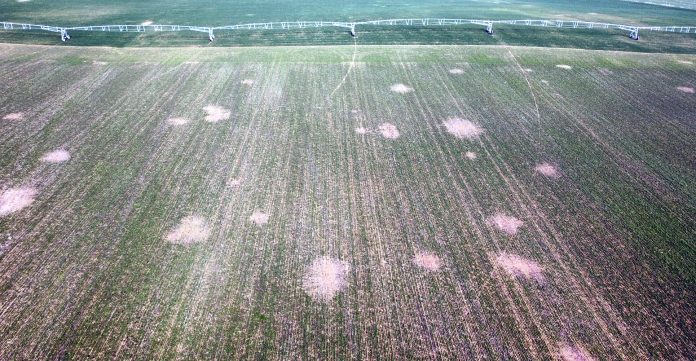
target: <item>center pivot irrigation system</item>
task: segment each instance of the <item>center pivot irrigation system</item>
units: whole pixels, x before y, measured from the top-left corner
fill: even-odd
[[[168,32],[189,31],[207,33],[211,43],[215,38],[214,31],[253,30],[281,30],[330,27],[349,29],[351,36],[357,36],[356,26],[434,26],[475,25],[484,26],[487,33],[492,35],[494,25],[506,25],[582,29],[614,29],[628,32],[628,36],[635,40],[640,40],[639,31],[651,31],[689,33],[696,33],[696,26],[641,26],[605,23],[567,20],[487,20],[465,19],[424,18],[422,19],[393,19],[352,22],[322,21],[305,21],[253,23],[212,27],[181,25],[100,25],[65,27],[7,22],[0,22],[5,30],[38,30],[59,33],[63,42],[70,39],[69,31],[124,32]]]

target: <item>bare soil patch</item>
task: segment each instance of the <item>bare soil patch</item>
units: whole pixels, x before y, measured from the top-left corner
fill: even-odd
[[[679,63],[688,65],[692,65],[693,63],[692,61],[680,60],[678,60]]]
[[[41,161],[49,163],[61,163],[70,160],[71,156],[67,150],[63,149],[60,149],[47,153],[42,156]]]
[[[572,66],[564,64],[559,64],[555,66],[558,68],[559,68],[563,69],[568,70],[572,69]]]
[[[464,70],[460,68],[454,68],[449,70],[449,73],[455,75],[459,75],[464,73]]]
[[[21,210],[31,205],[37,193],[37,190],[31,187],[19,187],[8,189],[1,194],[0,195],[0,217],[2,217]]]
[[[680,86],[676,88],[678,89],[678,90],[685,93],[692,94],[696,93],[696,91],[693,87],[681,86]]]
[[[470,160],[473,160],[477,158],[477,154],[474,152],[468,151],[465,153],[465,157]]]
[[[212,123],[215,123],[220,121],[229,119],[231,115],[231,111],[225,108],[215,105],[209,105],[203,108],[207,114],[205,120]]]
[[[143,21],[140,25],[146,26],[154,24],[153,23],[153,21],[151,20],[145,20],[147,21]]]
[[[185,125],[191,122],[190,119],[186,118],[178,117],[174,117],[172,118],[168,118],[166,121],[168,124],[176,126],[180,126]]]
[[[556,166],[549,163],[544,162],[535,166],[535,171],[547,177],[552,178],[556,178],[560,177],[560,173],[557,167]]]
[[[263,212],[259,211],[255,211],[250,217],[249,219],[253,222],[258,225],[262,225],[268,223],[269,217],[269,215]]]
[[[2,119],[4,120],[8,120],[12,121],[21,120],[24,118],[24,114],[22,112],[18,112],[16,113],[10,113],[5,115]]]
[[[458,138],[463,139],[475,139],[479,137],[484,131],[482,127],[475,123],[465,119],[455,118],[448,118],[443,124],[448,132]]]
[[[418,266],[432,272],[435,272],[440,270],[442,263],[439,257],[431,252],[426,251],[422,251],[416,253],[414,257],[413,262]]]
[[[316,301],[324,302],[328,302],[339,292],[343,291],[347,287],[346,275],[350,269],[348,264],[337,259],[324,256],[316,259],[313,262],[308,268],[303,278],[303,288],[306,293]]]
[[[400,133],[396,127],[396,126],[390,123],[384,123],[380,125],[378,129],[382,136],[388,139],[395,139],[400,137]]]
[[[370,131],[366,128],[362,127],[357,127],[356,129],[355,127],[355,132],[362,135],[366,134]]]
[[[166,235],[165,240],[173,244],[186,245],[203,242],[207,240],[210,235],[210,230],[204,218],[196,215],[192,215],[183,218],[178,225],[174,228]]]
[[[515,217],[507,215],[501,213],[497,213],[488,219],[488,224],[501,231],[509,235],[515,235],[523,224],[523,222]]]
[[[543,268],[537,263],[514,254],[513,254],[503,252],[498,254],[495,260],[498,266],[499,266],[508,273],[513,276],[522,278],[539,280],[539,281],[543,280]]]
[[[250,86],[254,84],[254,80],[250,79],[245,79],[241,81],[241,84],[245,85]]]
[[[561,358],[565,361],[594,361],[594,359],[590,356],[582,349],[568,345],[562,345],[559,352]]]
[[[242,182],[241,179],[237,178],[236,178],[228,181],[228,186],[231,187],[236,187],[240,186]]]
[[[409,93],[414,91],[415,90],[411,87],[404,84],[399,83],[391,86],[390,89],[393,92],[404,94]]]

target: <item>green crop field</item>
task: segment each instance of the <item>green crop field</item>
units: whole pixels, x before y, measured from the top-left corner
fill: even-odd
[[[642,32],[638,42],[622,31],[499,26],[491,37],[480,26],[364,27],[352,38],[345,29],[219,31],[211,44],[204,33],[96,33],[71,31],[72,39],[64,44],[54,32],[0,30],[0,360],[560,360],[695,360],[696,350],[696,34]],[[62,26],[145,23],[214,26],[256,22],[310,20],[358,21],[391,18],[570,19],[639,25],[696,25],[696,11],[618,0],[399,1],[181,0],[0,0],[0,21]],[[664,0],[669,5],[689,7],[688,0]]]
[[[492,46],[376,46],[125,49],[0,45],[0,212],[0,359],[565,359],[692,359],[696,354],[694,328],[696,176],[695,163],[696,56]]]

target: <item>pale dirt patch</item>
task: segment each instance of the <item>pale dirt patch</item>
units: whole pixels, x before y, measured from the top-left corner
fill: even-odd
[[[679,63],[688,65],[692,65],[693,63],[692,61],[680,60],[678,60]]]
[[[457,75],[464,74],[464,70],[460,68],[452,68],[454,69],[450,69],[449,72],[450,74]]]
[[[153,21],[151,20],[145,20],[147,21],[143,21],[140,25],[146,26],[154,24],[153,23]]]
[[[465,153],[465,157],[470,160],[473,160],[477,158],[477,154],[474,152],[468,151]]]
[[[564,64],[559,64],[555,66],[558,68],[569,70],[572,69],[572,66]]]
[[[268,223],[269,217],[269,215],[263,212],[259,211],[255,211],[250,217],[249,219],[253,222],[258,225],[262,225]]]
[[[207,240],[210,235],[210,230],[204,218],[195,215],[191,215],[183,218],[178,225],[174,228],[166,235],[165,240],[173,244],[186,245],[203,242]]]
[[[0,194],[0,217],[8,215],[29,206],[34,200],[37,193],[37,190],[31,187],[19,187],[15,188],[11,188]]]
[[[16,112],[18,113],[13,113],[7,114],[1,119],[6,120],[11,120],[9,121],[21,120],[24,118],[24,114],[21,112]]]
[[[391,86],[390,89],[393,92],[404,94],[409,93],[414,91],[415,90],[411,87],[404,84],[399,83]]]
[[[549,81],[545,80],[541,80],[541,83],[545,84],[543,85],[548,85],[549,83]]]
[[[598,73],[603,77],[612,75],[615,73],[611,70],[606,68],[602,68],[598,70]]]
[[[449,133],[460,139],[474,139],[478,138],[480,134],[482,134],[484,130],[479,125],[475,123],[465,119],[455,118],[448,118],[443,124]]]
[[[350,111],[352,112],[350,113],[355,115],[360,113],[362,112],[358,109],[353,109]]]
[[[96,60],[91,63],[95,65],[103,66],[108,64],[108,62],[100,61],[96,61]]]
[[[594,361],[594,359],[590,356],[582,349],[568,345],[562,345],[559,352],[561,358],[565,361]]]
[[[523,71],[529,73],[535,72],[534,71],[534,70],[530,68],[523,68]]]
[[[190,123],[190,119],[186,118],[178,117],[174,117],[172,118],[168,118],[166,121],[168,124],[176,126],[181,126]]]
[[[692,87],[681,86],[677,87],[678,90],[685,93],[692,94],[696,93],[696,90]]]
[[[302,282],[304,291],[316,301],[328,302],[339,292],[345,289],[347,285],[346,276],[350,269],[348,264],[337,259],[324,256],[316,259],[313,262],[307,269]]]
[[[442,263],[439,257],[431,252],[422,251],[415,254],[413,261],[416,265],[429,271],[434,272],[439,271],[441,267]]]
[[[242,182],[241,179],[237,178],[236,178],[228,181],[228,186],[231,187],[236,187],[240,186]]]
[[[523,222],[515,217],[506,215],[501,213],[497,213],[488,219],[488,224],[505,233],[509,235],[513,235],[517,233],[519,229],[523,224]]]
[[[516,277],[520,277],[530,279],[543,280],[543,268],[538,263],[513,254],[502,252],[496,258],[496,263],[508,273]]]
[[[250,79],[245,79],[241,81],[241,84],[245,85],[250,86],[254,84],[254,80]]]
[[[213,105],[208,105],[202,109],[208,114],[205,118],[206,121],[214,123],[223,120],[229,119],[231,115],[231,111],[225,108],[219,106]]]
[[[369,130],[367,128],[361,127],[357,127],[356,129],[355,127],[355,133],[363,135],[369,133]]]
[[[396,127],[396,126],[390,123],[384,123],[380,125],[378,129],[382,136],[388,139],[395,139],[400,137],[400,133]]]
[[[560,172],[559,172],[557,167],[551,164],[545,162],[535,166],[535,171],[541,174],[550,178],[556,178],[560,177]]]
[[[70,160],[71,156],[69,152],[67,150],[63,149],[59,149],[45,154],[42,156],[41,161],[49,163],[61,163]]]

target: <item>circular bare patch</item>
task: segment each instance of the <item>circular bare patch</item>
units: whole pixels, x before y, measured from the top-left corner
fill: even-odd
[[[339,292],[345,289],[347,285],[346,275],[350,269],[348,264],[339,260],[325,256],[315,259],[311,265],[307,269],[302,281],[304,291],[316,301],[328,302]]]
[[[49,163],[61,163],[70,160],[71,156],[69,152],[67,150],[63,149],[59,149],[45,154],[42,156],[41,161]]]
[[[258,225],[262,225],[268,223],[269,217],[269,215],[263,212],[259,211],[255,211],[250,217],[249,219],[253,222]]]
[[[497,213],[488,219],[488,224],[501,231],[509,235],[515,235],[523,224],[523,222],[515,217],[506,215],[501,213]]]
[[[210,235],[210,230],[206,223],[204,218],[195,215],[191,215],[183,218],[178,225],[174,228],[166,235],[165,240],[174,244],[185,245],[203,242],[207,240]]]
[[[556,178],[560,177],[560,174],[556,166],[553,165],[545,162],[546,163],[542,163],[535,166],[535,171],[547,177],[552,178]]]
[[[391,86],[390,89],[393,93],[394,92],[402,94],[413,92],[414,90],[413,88],[403,84],[399,83]]]
[[[558,68],[559,68],[563,69],[568,70],[572,69],[572,66],[563,64],[559,64],[555,66]]]
[[[370,131],[366,128],[362,127],[357,127],[356,129],[355,127],[355,132],[362,135],[366,134]]]
[[[696,93],[696,91],[693,87],[681,86],[680,86],[676,88],[678,89],[678,90],[685,93],[692,94]]]
[[[206,121],[213,123],[223,120],[229,119],[231,115],[231,111],[222,107],[214,105],[208,105],[202,109],[208,114],[205,118]]]
[[[11,188],[0,194],[0,217],[8,215],[29,206],[34,200],[37,193],[36,189],[29,187],[19,187],[15,188]]]
[[[244,85],[250,86],[254,84],[254,80],[250,79],[245,79],[240,82]]]
[[[24,118],[24,114],[21,112],[16,112],[18,113],[13,113],[7,114],[1,119],[6,120],[11,120],[9,121],[21,120]]]
[[[168,118],[166,121],[168,124],[176,126],[181,126],[190,123],[190,119],[186,118],[176,117],[172,118]]]
[[[441,267],[441,261],[439,257],[431,252],[423,251],[415,254],[413,261],[416,265],[429,271],[434,272],[438,271]]]
[[[454,68],[449,70],[449,73],[455,75],[459,75],[464,73],[464,70],[460,68]]]
[[[384,123],[380,125],[378,129],[382,136],[388,139],[394,139],[399,138],[400,134],[400,133],[396,127],[396,126],[390,123]]]
[[[477,154],[474,152],[468,151],[465,153],[465,157],[470,160],[473,160],[477,158]]]
[[[497,255],[495,260],[498,265],[509,274],[516,277],[530,279],[543,280],[543,268],[538,263],[513,254],[503,252]]]
[[[567,345],[561,345],[559,353],[561,358],[565,361],[594,361],[594,358],[588,355],[584,350],[580,348]]]
[[[484,130],[479,125],[475,123],[465,119],[455,118],[448,118],[443,124],[448,132],[458,138],[463,139],[474,139],[478,138],[480,134],[482,134]]]

